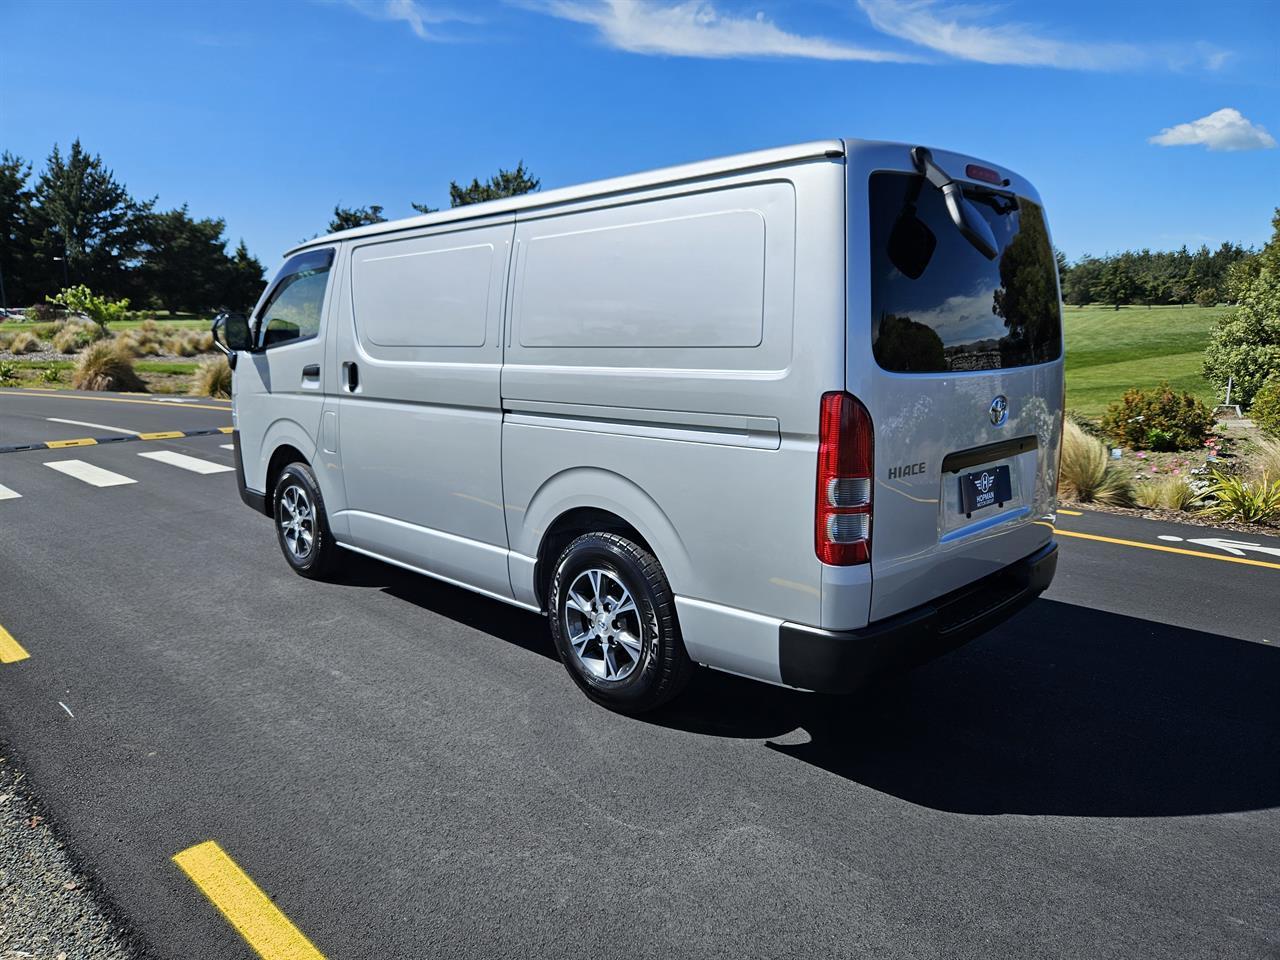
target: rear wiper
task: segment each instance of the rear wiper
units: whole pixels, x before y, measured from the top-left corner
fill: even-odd
[[[998,249],[994,234],[984,218],[964,195],[962,186],[942,170],[934,161],[930,149],[917,146],[911,149],[911,158],[918,172],[943,193],[945,204],[952,221],[964,237],[987,259],[994,260],[998,253]]]

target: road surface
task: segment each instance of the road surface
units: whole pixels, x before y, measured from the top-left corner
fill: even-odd
[[[0,623],[29,657],[0,665],[0,736],[16,751],[71,847],[162,958],[246,958],[255,954],[172,857],[211,839],[273,901],[281,919],[327,957],[1275,957],[1280,950],[1280,567],[1280,540],[1092,513],[1059,516],[1061,562],[1052,590],[1006,625],[947,657],[858,700],[825,700],[705,672],[676,707],[648,720],[615,716],[584,699],[557,662],[542,618],[357,557],[341,584],[300,580],[279,556],[270,522],[238,502],[224,435],[0,453],[0,560]],[[143,433],[213,429],[231,423],[225,404],[117,403],[111,398],[0,391],[0,445],[104,435],[58,418]],[[1248,550],[1193,543],[1207,538],[1250,544]]]

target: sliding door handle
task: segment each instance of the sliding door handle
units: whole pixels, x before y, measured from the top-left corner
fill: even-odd
[[[320,376],[320,368],[319,364],[310,364],[303,367],[302,372],[303,379],[318,380]]]

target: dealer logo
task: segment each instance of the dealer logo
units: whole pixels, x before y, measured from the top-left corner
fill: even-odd
[[[974,482],[980,493],[985,494],[991,490],[995,483],[995,479],[988,472],[983,472],[980,477],[976,478]]]

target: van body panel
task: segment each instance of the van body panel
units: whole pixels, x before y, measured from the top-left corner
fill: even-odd
[[[908,145],[848,141],[849,233],[848,383],[869,410],[875,429],[874,511],[871,562],[873,577],[870,620],[880,620],[929,601],[1025,557],[1052,538],[1051,528],[1040,522],[1055,509],[1057,456],[1061,438],[1061,402],[1064,380],[1061,353],[1051,362],[996,369],[898,373],[883,369],[873,353],[871,225],[868,198],[870,177],[878,171],[914,172]],[[1008,466],[1014,499],[966,518],[959,501],[960,474]],[[1036,449],[945,474],[941,466],[948,455],[1023,436],[1036,438]],[[963,182],[970,163],[996,168],[1008,180],[1007,193],[1039,204],[1035,189],[1018,175],[978,159],[936,150],[933,157],[950,176]],[[997,397],[1007,400],[1005,419],[993,423],[992,406]],[[963,242],[944,234],[938,248]]]
[[[555,517],[576,506],[611,510],[636,527],[656,553],[676,595],[768,618],[821,621],[822,567],[814,552],[812,510],[817,421],[821,394],[844,387],[844,177],[837,158],[822,158],[610,198],[518,213],[508,341],[502,376],[504,485],[511,550],[533,557]],[[695,658],[726,669],[744,670],[726,627],[722,645],[708,641]],[[520,595],[524,564],[512,560],[513,589]],[[592,263],[589,282],[573,275],[583,257]],[[566,290],[562,316],[556,314],[550,291]]]
[[[337,353],[357,369],[354,389],[338,370],[338,410],[350,543],[400,561],[474,583],[487,591],[511,597],[500,468],[502,413],[499,391],[504,295],[512,229],[510,216],[481,222],[352,244],[349,261],[350,296],[343,298]]]

